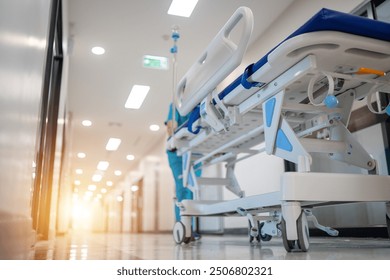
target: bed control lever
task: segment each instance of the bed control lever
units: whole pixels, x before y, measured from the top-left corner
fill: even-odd
[[[314,226],[319,229],[327,233],[328,235],[333,236],[338,236],[339,232],[339,231],[330,227],[327,227],[320,224],[319,223],[317,219],[313,214],[311,210],[308,210],[306,209],[304,210],[307,216],[308,221],[309,221],[313,222]]]
[[[367,75],[368,74],[380,76],[384,76],[387,74],[383,71],[379,70],[370,68],[362,67],[350,67],[349,69],[345,69],[343,72],[343,73],[348,74]]]

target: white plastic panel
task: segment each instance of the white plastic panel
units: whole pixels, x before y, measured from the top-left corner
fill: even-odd
[[[179,82],[176,91],[176,106],[181,115],[186,115],[210,92],[225,78],[240,64],[245,53],[253,28],[253,16],[251,10],[245,7],[240,7],[232,16],[219,32],[213,40],[208,46],[205,51],[193,65]],[[230,34],[238,25],[239,21],[243,21],[244,26],[237,46],[234,41],[230,39]]]

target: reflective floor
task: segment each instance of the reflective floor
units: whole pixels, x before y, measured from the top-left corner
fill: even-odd
[[[286,259],[305,260],[357,260],[361,259],[368,260],[390,260],[390,239],[376,239],[321,237],[311,237],[309,252],[305,253],[300,252],[286,253],[281,238],[274,238],[268,242],[264,242],[260,245],[256,243],[250,244],[247,235],[205,235],[198,241],[180,245],[175,244],[171,234],[120,234],[86,233],[74,233],[68,235],[57,237],[54,243],[38,242],[31,254],[31,259],[47,260],[141,260],[172,260],[176,259],[185,260],[240,260],[257,259],[280,260]]]

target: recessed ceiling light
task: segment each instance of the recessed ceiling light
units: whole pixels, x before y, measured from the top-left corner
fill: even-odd
[[[82,159],[86,157],[86,154],[82,152],[79,152],[77,155],[78,158]]]
[[[133,185],[132,187],[131,185],[131,191],[134,192],[135,192],[139,190],[139,187],[137,185]]]
[[[100,182],[101,181],[103,176],[100,174],[94,174],[92,177],[92,181],[95,182]]]
[[[190,16],[194,9],[198,1],[199,0],[172,0],[172,2],[169,8],[168,13],[168,14],[173,15],[185,17],[190,17]]]
[[[101,189],[101,193],[106,193],[107,191],[107,189],[103,188]]]
[[[88,185],[88,190],[91,191],[95,191],[97,187],[96,185],[90,184],[92,185]]]
[[[74,183],[76,185],[81,185],[81,184],[80,180],[75,180]]]
[[[122,174],[123,173],[119,170],[115,170],[114,173],[116,176],[121,176]]]
[[[106,146],[106,150],[110,151],[114,151],[117,150],[121,142],[121,139],[117,138],[110,138],[107,143]]]
[[[77,169],[76,168],[75,173],[80,175],[83,174],[83,170],[81,169]]]
[[[89,197],[93,196],[93,192],[91,191],[87,191],[83,194],[87,197]]]
[[[160,126],[155,124],[151,125],[150,125],[149,129],[152,131],[158,131],[160,128]]]
[[[150,89],[150,87],[149,86],[141,85],[134,85],[131,91],[125,104],[125,108],[134,109],[139,109],[144,101]]]
[[[105,49],[99,46],[96,46],[92,48],[91,51],[93,54],[97,55],[101,55],[105,53]]]
[[[126,159],[130,161],[131,161],[135,159],[135,156],[130,154],[126,156]]]
[[[108,181],[107,180],[106,185],[110,187],[113,186],[113,182],[112,181]]]
[[[92,122],[89,120],[83,120],[82,123],[83,126],[88,127],[92,125]]]
[[[103,171],[107,170],[109,165],[109,162],[105,161],[99,161],[98,166],[97,164],[97,169]]]

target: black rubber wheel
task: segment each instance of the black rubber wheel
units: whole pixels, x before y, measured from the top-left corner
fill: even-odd
[[[307,217],[304,211],[302,211],[301,214],[297,220],[297,231],[298,237],[297,244],[301,251],[306,252],[308,251],[310,243],[310,238]]]
[[[263,241],[270,241],[272,238],[272,236],[268,234],[262,234],[261,231],[263,227],[266,224],[263,222],[258,222],[259,234],[260,239]]]
[[[174,241],[178,244],[182,244],[180,243],[185,242],[186,236],[185,238],[186,232],[186,231],[185,227],[183,223],[179,221],[180,222],[176,222],[173,229],[173,235]]]
[[[291,252],[295,247],[295,240],[287,240],[286,227],[286,223],[283,217],[281,223],[282,238],[284,247],[287,252]]]
[[[190,243],[191,239],[191,237],[185,237],[183,240],[184,243],[186,244]]]
[[[388,233],[389,239],[390,237],[390,218],[386,213],[386,221]]]

